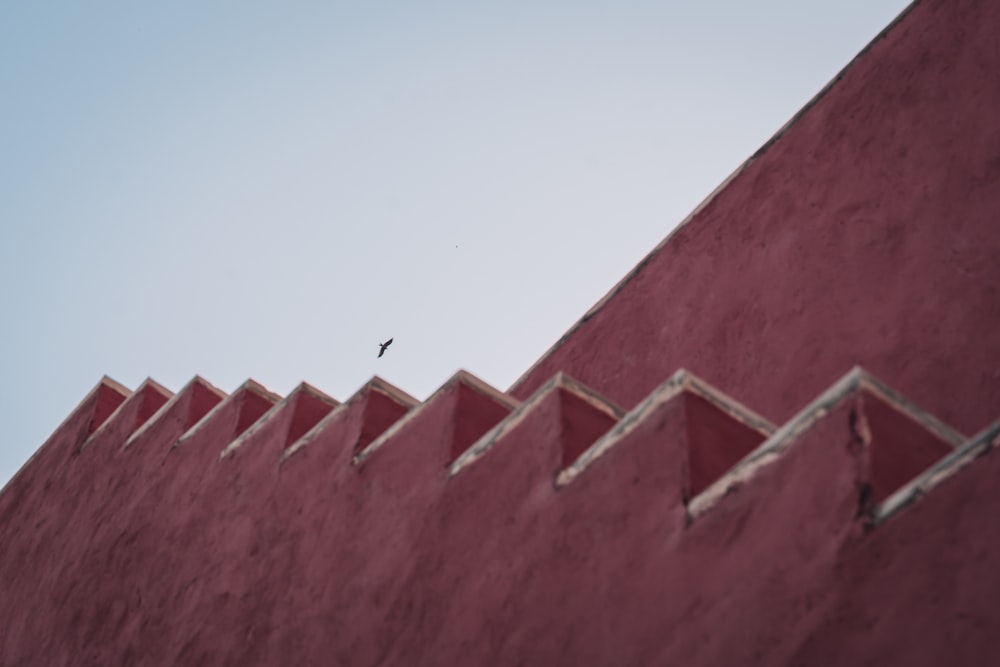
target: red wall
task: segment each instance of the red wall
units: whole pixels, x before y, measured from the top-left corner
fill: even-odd
[[[460,372],[423,404],[377,378],[341,404],[305,384],[283,399],[251,381],[227,396],[198,377],[175,394],[149,381],[133,392],[103,380],[0,494],[0,665],[481,665],[983,665],[1000,652],[1000,535],[997,531],[1000,422],[968,441],[948,425],[969,433],[1000,417],[997,238],[990,227],[1000,208],[1000,78],[1000,4],[923,0],[786,131],[733,180],[508,395]],[[944,421],[939,421],[860,370],[843,374],[858,361]],[[758,412],[743,406],[677,366],[690,367]]]
[[[588,389],[559,375],[522,405],[461,374],[420,406],[376,380],[341,406],[308,388],[279,401],[251,383],[227,398],[197,379],[144,423],[135,417],[167,396],[155,384],[139,388],[94,435],[74,427],[96,414],[93,400],[82,406],[0,497],[2,664],[264,664],[525,664],[856,665],[871,660],[905,665],[980,664],[997,650],[1000,537],[992,527],[1000,501],[994,492],[1000,458],[983,449],[949,462],[953,434],[862,374],[851,374],[780,431],[689,375],[675,375],[626,416]],[[946,464],[923,476],[923,496],[892,514],[872,502],[892,496],[901,482],[884,475],[886,460],[916,476],[925,465],[912,456],[944,458]],[[979,444],[1000,444],[1000,422]],[[766,443],[750,464],[736,461],[766,439]],[[241,430],[252,412],[260,417],[249,430]],[[566,469],[566,455],[587,449]]]
[[[972,433],[991,420],[1000,392],[1000,248],[997,217],[1000,205],[1000,4],[987,0],[923,1],[848,67],[838,80],[650,256],[510,390],[523,399],[557,371],[563,370],[630,408],[678,367],[687,368],[781,423],[852,366],[861,364],[964,432]]]

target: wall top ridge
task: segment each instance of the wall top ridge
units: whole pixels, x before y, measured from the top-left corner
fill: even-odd
[[[194,387],[198,386],[215,395],[222,401],[228,396],[224,391],[216,387],[199,375],[195,375],[182,389],[177,392],[128,438],[122,449],[129,448],[160,419],[172,410],[178,401],[183,400]]]
[[[595,391],[562,372],[558,372],[532,395],[513,410],[508,416],[478,439],[475,443],[465,450],[449,467],[449,476],[453,476],[482,457],[508,432],[524,420],[532,410],[554,392],[564,391],[576,396],[593,408],[617,420],[621,419],[625,414],[624,410]]]
[[[151,391],[161,395],[167,402],[175,396],[171,391],[151,378],[146,378],[112,413],[79,447],[81,452],[107,431],[121,413],[129,407],[133,401],[142,400],[146,392]],[[153,419],[159,411],[158,409],[138,427],[140,428]]]

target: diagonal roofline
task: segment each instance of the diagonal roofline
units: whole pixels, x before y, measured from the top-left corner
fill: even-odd
[[[739,176],[744,172],[808,112],[827,95],[830,91],[847,73],[862,58],[918,5],[923,0],[914,0],[874,37],[827,83],[747,159],[732,172],[696,206],[691,212],[669,231],[667,235],[579,319],[526,370],[522,373],[506,391],[509,395],[515,393],[520,387],[553,353],[564,345],[584,324],[595,316],[620,292],[639,275],[642,271],[667,245],[670,241]]]
[[[107,387],[123,396],[123,403],[133,394],[133,390],[105,374],[70,411],[66,416],[45,440],[4,484],[0,489],[0,497],[13,485],[15,481],[36,459],[51,441],[55,435],[63,431],[84,405],[96,395],[102,387]]]

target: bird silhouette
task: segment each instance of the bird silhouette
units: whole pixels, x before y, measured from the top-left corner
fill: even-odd
[[[385,343],[379,343],[380,349],[378,356],[380,358],[382,357],[386,350],[391,344],[393,342],[393,338],[389,338]]]

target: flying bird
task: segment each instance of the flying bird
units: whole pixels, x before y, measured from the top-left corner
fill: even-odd
[[[382,357],[386,350],[391,344],[393,342],[393,338],[389,338],[385,343],[379,343],[380,349],[378,356],[380,358]]]

